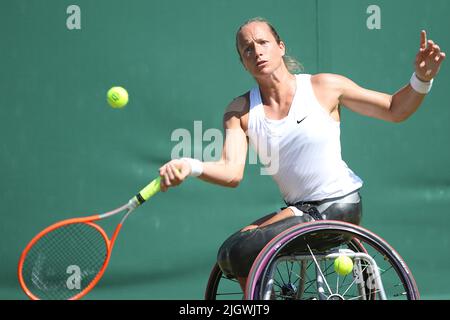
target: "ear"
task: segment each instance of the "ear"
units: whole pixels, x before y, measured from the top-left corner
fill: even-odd
[[[285,56],[286,52],[286,48],[284,43],[285,42],[281,41],[280,42],[278,45],[280,49],[281,51],[282,49],[282,56]]]

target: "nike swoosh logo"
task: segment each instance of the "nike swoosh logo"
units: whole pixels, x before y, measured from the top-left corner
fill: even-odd
[[[299,124],[308,117],[304,117],[303,119],[299,120],[297,120],[297,124]]]

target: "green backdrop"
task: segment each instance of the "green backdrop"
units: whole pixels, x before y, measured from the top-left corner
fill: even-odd
[[[422,28],[446,51],[450,52],[450,21],[447,16],[450,6],[448,0],[419,1],[313,0],[174,0],[130,1],[2,0],[0,4],[1,71],[0,128],[0,198],[1,204],[0,241],[0,299],[25,299],[17,282],[16,270],[20,252],[35,233],[60,219],[106,211],[121,205],[157,174],[159,166],[169,159],[176,141],[171,141],[171,134],[180,127],[194,133],[194,121],[202,121],[202,133],[211,128],[221,129],[223,110],[230,101],[254,85],[253,80],[241,66],[234,47],[235,31],[243,21],[255,16],[265,16],[275,25],[293,55],[303,63],[306,73],[330,72],[345,75],[364,87],[392,94],[407,83],[411,75]],[[445,95],[450,85],[448,69],[445,62],[432,90],[419,111],[405,123],[391,124],[360,116],[343,109],[342,138],[343,157],[352,169],[365,180],[363,225],[389,241],[402,255],[412,270],[424,299],[450,299],[449,254],[450,193],[449,108]],[[219,246],[235,230],[283,205],[278,190],[270,177],[259,175],[259,165],[248,165],[244,179],[238,189],[228,189],[191,179],[181,187],[157,196],[129,218],[117,242],[108,270],[96,289],[86,298],[93,299],[201,299]],[[113,85],[122,85],[129,90],[130,103],[124,110],[115,110],[106,105],[105,93]],[[81,10],[81,30],[68,30],[66,7],[75,3]],[[367,8],[374,3],[381,8],[381,29],[369,30]]]

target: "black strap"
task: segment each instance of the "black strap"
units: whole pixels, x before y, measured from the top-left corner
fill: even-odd
[[[288,206],[294,206],[298,208],[305,205],[316,206],[320,205],[322,201],[301,201],[294,204],[287,203],[285,200],[285,204]]]
[[[312,201],[310,202],[299,202],[295,204],[290,204],[286,202],[285,202],[287,206],[293,206],[297,208],[304,213],[309,215],[315,220],[323,220],[323,219],[320,213],[317,208],[321,201]]]
[[[303,204],[303,205],[298,207],[296,206],[298,209],[306,214],[310,215],[315,220],[323,220],[322,216],[316,207],[310,204]]]

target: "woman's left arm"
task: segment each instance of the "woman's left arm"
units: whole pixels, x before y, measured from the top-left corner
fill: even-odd
[[[441,51],[440,47],[431,40],[426,40],[426,32],[422,30],[420,48],[416,56],[415,67],[415,72],[411,78],[410,83],[392,95],[387,94],[366,89],[359,86],[349,79],[342,76],[334,75],[328,75],[327,82],[331,84],[338,92],[339,96],[339,103],[358,113],[371,117],[393,122],[400,122],[406,120],[418,109],[425,97],[427,92],[431,89],[433,78],[438,74],[440,67],[446,56],[444,52]]]

